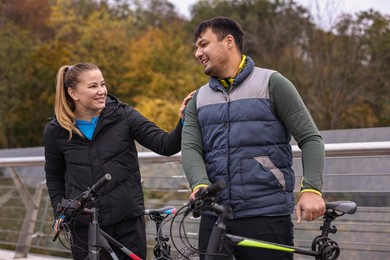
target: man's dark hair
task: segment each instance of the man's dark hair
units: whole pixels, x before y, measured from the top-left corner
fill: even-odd
[[[211,28],[212,30],[217,36],[218,41],[223,40],[226,36],[230,34],[233,36],[238,49],[241,53],[243,52],[244,42],[244,34],[242,29],[240,25],[234,20],[227,17],[219,16],[209,20],[203,21],[198,25],[195,31],[194,36],[194,42],[196,42],[200,36],[204,33],[206,29]]]

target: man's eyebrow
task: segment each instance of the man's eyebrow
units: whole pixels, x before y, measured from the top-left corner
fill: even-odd
[[[202,38],[199,39],[199,40],[195,42],[195,46],[196,45],[200,44],[206,41],[206,39]]]

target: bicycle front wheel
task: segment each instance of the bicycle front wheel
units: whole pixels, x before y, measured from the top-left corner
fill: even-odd
[[[173,260],[183,260],[187,259],[192,260],[200,260],[199,255],[197,252],[197,245],[191,245],[180,249],[178,253],[173,257]]]

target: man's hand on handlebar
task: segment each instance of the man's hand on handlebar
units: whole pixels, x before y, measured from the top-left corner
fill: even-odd
[[[208,187],[206,186],[199,186],[201,187],[197,188],[194,190],[193,191],[190,196],[189,199],[190,202],[195,200],[196,198],[197,193],[202,191],[206,189]]]
[[[198,185],[198,187],[194,189],[194,190],[190,196],[188,206],[187,213],[192,212],[194,217],[199,217],[201,211],[207,209],[211,205],[218,202],[219,200],[218,193],[223,190],[227,186],[226,182],[222,181],[218,181],[220,182],[215,183],[208,187],[207,185]]]
[[[197,218],[200,217],[200,210],[198,209],[196,209],[196,199],[198,198],[199,194],[201,194],[204,190],[208,188],[206,185],[205,186],[201,186],[195,189],[194,189],[189,198],[189,210],[187,214],[192,211],[192,213],[193,217]]]

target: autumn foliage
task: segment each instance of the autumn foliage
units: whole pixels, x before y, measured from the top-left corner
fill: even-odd
[[[167,130],[173,128],[178,120],[178,110],[183,99],[187,94],[208,81],[193,56],[194,52],[192,33],[199,21],[219,15],[231,16],[242,25],[246,36],[245,52],[255,60],[256,65],[277,70],[289,78],[299,91],[321,130],[388,126],[390,122],[390,51],[390,17],[373,10],[352,14],[343,14],[326,30],[313,23],[313,18],[308,10],[291,1],[246,0],[238,1],[200,1],[193,6],[191,19],[182,18],[167,0],[105,0],[0,0],[0,148],[42,146],[42,132],[48,117],[53,114],[56,71],[63,65],[86,61],[96,63],[103,71],[110,93],[135,107],[158,125]]]

